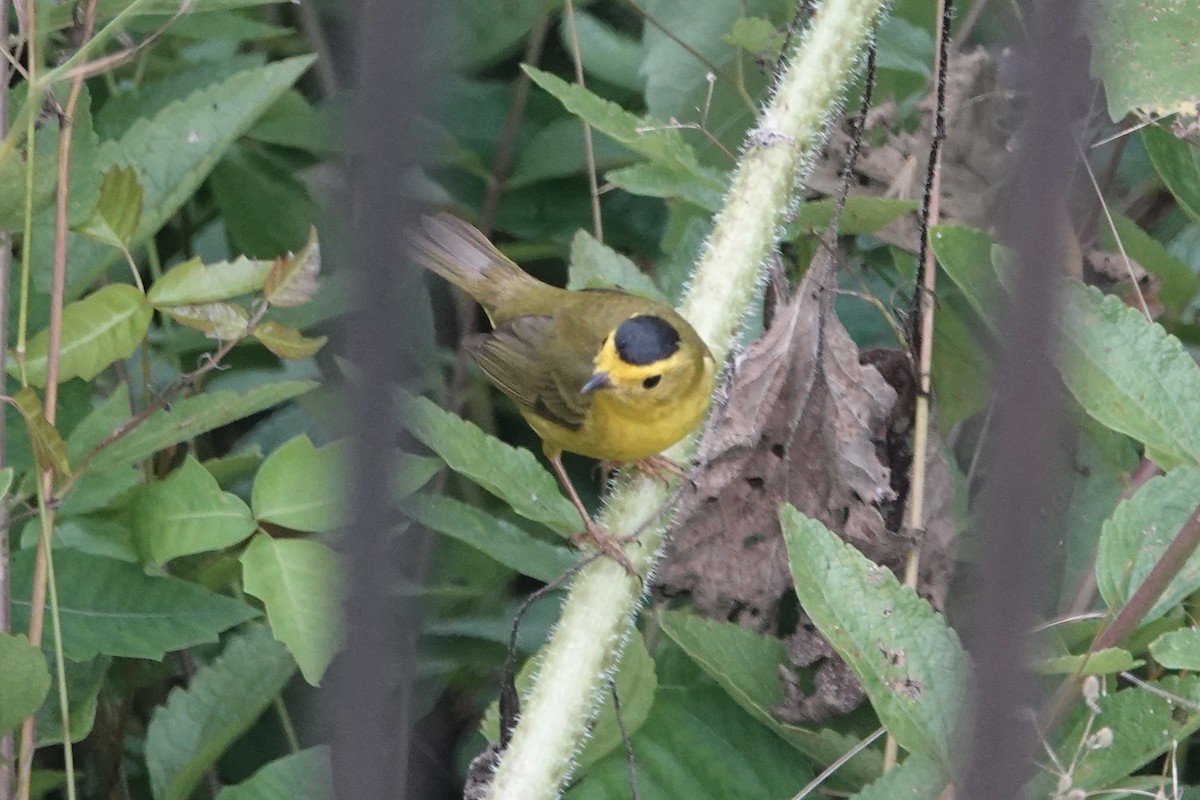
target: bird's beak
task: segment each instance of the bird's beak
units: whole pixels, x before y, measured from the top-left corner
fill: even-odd
[[[603,389],[612,388],[612,384],[608,373],[604,372],[597,372],[580,388],[581,393],[586,394],[598,389]]]

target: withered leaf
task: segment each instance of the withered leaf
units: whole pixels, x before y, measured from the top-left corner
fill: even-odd
[[[666,593],[689,591],[700,614],[734,620],[759,631],[774,632],[779,600],[792,584],[777,517],[779,505],[786,501],[835,530],[876,562],[892,565],[901,560],[909,545],[886,528],[881,509],[895,499],[890,469],[880,458],[897,395],[875,368],[861,365],[857,348],[832,311],[833,263],[829,257],[817,257],[793,298],[776,311],[773,326],[740,359],[725,401],[701,441],[693,484],[686,489],[660,581]]]

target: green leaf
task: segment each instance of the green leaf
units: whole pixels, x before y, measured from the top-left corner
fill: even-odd
[[[635,631],[623,652],[615,678],[616,691],[620,699],[622,719],[627,735],[633,736],[649,716],[658,686],[654,661],[646,649],[646,645],[640,632]],[[589,728],[590,733],[588,740],[576,757],[577,767],[584,769],[621,747],[623,740],[609,692]],[[516,678],[516,689],[523,697],[534,684],[539,659],[535,656],[526,661]],[[493,702],[489,707],[481,724],[481,730],[490,741],[495,742],[499,740],[499,717],[498,702]]]
[[[1129,688],[1098,697],[1101,712],[1092,719],[1090,710],[1081,703],[1063,724],[1055,748],[1059,754],[1060,763],[1074,765],[1071,786],[1087,791],[1104,789],[1125,778],[1142,766],[1186,739],[1200,727],[1200,678],[1168,678],[1153,685],[1166,693],[1182,698],[1184,702],[1178,704],[1142,688]],[[1040,783],[1053,793],[1056,778],[1047,775]],[[1104,745],[1104,729],[1111,731],[1111,742]],[[1034,790],[1029,796],[1048,795]]]
[[[101,654],[159,660],[168,652],[218,640],[218,633],[256,616],[256,612],[244,604],[209,591],[193,583],[168,576],[149,576],[136,564],[56,548],[54,555],[54,568],[59,597],[64,654],[73,661],[85,661]],[[12,585],[14,628],[28,630],[29,603],[32,590],[34,550],[21,550],[12,555]]]
[[[45,658],[40,650],[32,645],[24,635],[16,635],[0,632],[0,735],[7,733],[40,707],[50,688],[50,676]]]
[[[578,8],[575,12],[575,27],[578,39],[578,51],[585,72],[589,75],[611,84],[640,94],[646,82],[640,72],[641,56],[641,42],[614,29],[593,15]],[[574,52],[575,48],[570,39],[570,27],[564,24],[559,26],[560,39],[566,52]]]
[[[682,199],[714,214],[722,205],[722,191],[707,179],[701,179],[672,167],[652,162],[647,162],[609,171],[604,175],[607,182],[631,194],[649,197]]]
[[[1178,339],[1113,296],[1104,296],[1097,289],[1069,284],[1065,293],[1064,360],[1063,378],[1072,394],[1087,413],[1103,425],[1130,436],[1146,445],[1149,455],[1166,470],[1182,463],[1200,463],[1200,368]]]
[[[522,65],[522,69],[531,77],[536,84],[560,101],[567,110],[629,149],[673,170],[705,181],[717,192],[724,191],[724,178],[716,171],[700,165],[692,148],[684,141],[681,132],[638,117],[626,111],[616,104],[601,98],[582,87],[567,83],[558,77],[528,65]]]
[[[641,271],[631,260],[600,242],[584,230],[579,230],[572,240],[570,264],[567,289],[599,288],[620,288],[632,293],[662,302],[667,300],[650,277]]]
[[[774,23],[769,20],[759,17],[740,17],[733,24],[728,34],[722,37],[725,42],[734,45],[753,56],[764,55],[771,58],[776,57],[768,52],[774,44],[783,43],[779,37],[780,33]]]
[[[68,492],[62,496],[62,503],[59,509],[59,521],[102,509],[108,506],[117,498],[143,482],[143,472],[131,464],[101,470],[88,468],[80,475]]]
[[[406,498],[401,507],[404,513],[422,525],[458,540],[486,554],[498,562],[520,573],[545,582],[552,581],[562,576],[579,558],[567,550],[536,538],[512,523],[450,497],[416,494]]]
[[[5,467],[0,470],[0,501],[4,501],[7,497],[12,485],[15,472],[12,467]]]
[[[181,466],[164,479],[141,487],[135,494],[130,507],[130,524],[145,562],[152,565],[161,565],[180,556],[223,549],[245,540],[256,528],[255,520],[246,504],[235,495],[221,491],[212,475],[190,454]]]
[[[303,246],[318,213],[304,185],[294,174],[292,164],[258,145],[242,142],[231,148],[213,170],[209,183],[233,250],[251,256],[265,258],[278,256]]]
[[[261,290],[273,263],[269,260],[257,260],[241,257],[233,261],[205,264],[197,257],[169,269],[150,289],[147,296],[156,307],[162,308],[174,306],[197,305],[224,300]]]
[[[942,268],[959,288],[981,320],[995,332],[997,322],[997,302],[1005,299],[992,262],[992,251],[996,244],[992,237],[974,229],[952,225],[931,226],[929,234],[929,244]]]
[[[1159,664],[1170,669],[1186,670],[1192,672],[1200,671],[1200,629],[1192,627],[1167,632],[1158,637],[1149,647],[1151,654]]]
[[[80,233],[108,245],[119,248],[126,248],[140,221],[143,197],[142,188],[133,169],[116,167],[109,170],[104,176],[100,191],[100,199],[89,220],[76,230]]]
[[[253,486],[251,505],[258,520],[305,532],[319,532],[333,530],[345,520],[345,466],[348,462],[346,440],[317,449],[305,434],[291,439],[269,456],[259,469]]]
[[[210,338],[222,341],[232,341],[242,339],[248,333],[249,315],[246,309],[233,303],[215,302],[199,305],[177,306],[164,309],[165,313],[177,322],[187,327],[200,331]]]
[[[137,170],[144,192],[142,218],[130,245],[131,249],[145,242],[190,199],[232,143],[313,63],[314,56],[300,56],[243,71],[167,105],[153,116],[136,119],[118,139],[103,143],[98,157],[101,169],[128,164]],[[111,249],[74,235],[68,245],[68,263],[72,263],[68,290],[73,294],[93,281],[116,257]]]
[[[967,661],[959,639],[925,600],[899,583],[889,569],[876,565],[817,521],[806,517],[789,505],[783,505],[780,516],[797,594],[805,611],[858,678],[880,718],[901,746],[948,769],[952,766],[957,728],[966,691]]]
[[[26,210],[26,170],[32,168],[32,213],[52,215],[58,179],[58,141],[61,135],[58,116],[51,114],[37,124],[31,163],[28,145],[22,138],[17,147],[0,160],[0,229],[23,230]],[[101,170],[96,167],[98,140],[92,124],[90,94],[85,83],[75,111],[72,130],[72,160],[69,181],[68,224],[79,224],[85,220],[95,206],[100,192]],[[9,89],[9,109],[19,109],[26,103],[26,83],[20,82]],[[38,253],[53,252],[48,249]]]
[[[660,688],[649,718],[631,740],[637,767],[638,796],[644,800],[787,800],[813,777],[809,765],[774,734],[750,718],[715,687],[703,685]],[[612,800],[629,796],[629,765],[624,749],[618,749],[588,770],[565,796],[566,800]]]
[[[139,290],[127,284],[110,284],[99,289],[82,300],[67,304],[63,311],[58,382],[63,382],[76,376],[89,381],[114,362],[128,358],[138,347],[148,332],[153,310]],[[25,361],[25,371],[30,383],[39,387],[44,386],[47,378],[49,330],[42,330],[29,341]],[[20,371],[10,352],[8,370],[14,377],[20,377]]]
[[[241,557],[245,591],[263,601],[275,638],[284,643],[295,658],[306,681],[317,686],[341,641],[340,593],[341,579],[336,553],[316,541],[297,539],[274,539],[264,534],[258,534]]]
[[[253,388],[243,393],[232,391],[207,391],[202,394],[177,400],[168,407],[155,412],[144,422],[100,452],[92,462],[92,468],[97,469],[138,462],[165,448],[193,438],[223,425],[255,414],[313,389],[318,385],[311,381],[283,381]]]
[[[1100,650],[1090,655],[1082,654],[1070,654],[1041,659],[1034,663],[1033,669],[1042,674],[1093,675],[1106,675],[1133,670],[1143,665],[1144,661],[1134,658],[1131,653],[1121,648],[1113,647]]]
[[[704,619],[693,614],[675,611],[664,611],[658,616],[664,633],[674,642],[741,707],[760,723],[766,726],[822,767],[832,764],[857,744],[858,740],[829,729],[814,730],[781,723],[772,711],[782,700],[782,684],[779,675],[780,666],[787,663],[786,647],[780,639],[756,633],[733,623]],[[878,751],[866,750],[847,762],[838,773],[838,780],[855,787],[871,780],[881,772],[882,759]]]
[[[451,469],[464,475],[509,504],[520,516],[544,524],[561,534],[575,533],[581,526],[578,512],[560,492],[555,477],[542,467],[530,451],[512,447],[485,433],[475,425],[444,410],[425,398],[402,395],[402,423],[417,439],[437,453]]]
[[[291,360],[298,360],[312,357],[324,346],[328,336],[306,337],[297,330],[273,320],[267,320],[260,323],[253,329],[252,334],[258,341],[279,358]]]
[[[1163,181],[1182,208],[1195,220],[1200,220],[1200,167],[1194,147],[1190,143],[1155,125],[1151,125],[1142,129],[1140,134],[1147,153]],[[1194,78],[1196,70],[1188,69]],[[1190,102],[1195,103],[1195,93]],[[1163,61],[1171,61],[1174,59],[1159,59]]]
[[[100,692],[104,684],[111,657],[102,656],[84,662],[64,661],[67,689],[68,713],[70,725],[69,738],[71,742],[80,742],[90,734],[93,728]],[[63,734],[62,718],[57,690],[46,698],[37,714],[37,743],[39,747],[64,743],[65,738]]]
[[[55,427],[49,423],[42,411],[42,402],[31,388],[25,386],[12,396],[11,401],[24,419],[36,463],[41,470],[51,469],[60,477],[71,474],[67,455],[66,446]]]
[[[1119,505],[1109,520],[1104,524],[1096,560],[1096,572],[1098,588],[1108,607],[1114,610],[1122,608],[1162,556],[1169,544],[1200,504],[1200,469],[1190,467],[1176,469],[1164,476],[1154,477],[1141,486],[1133,496]],[[1191,555],[1181,570],[1142,619],[1143,624],[1160,617],[1200,587],[1200,550]]]
[[[1200,289],[1200,277],[1186,264],[1170,253],[1167,249],[1128,218],[1120,215],[1114,215],[1116,234],[1129,257],[1137,262],[1149,272],[1160,277],[1163,282],[1158,296],[1167,308],[1177,314],[1182,314]],[[1119,250],[1112,230],[1105,223],[1098,227],[1099,246],[1111,251]]]
[[[1200,5],[1194,0],[1102,0],[1091,5],[1093,22],[1092,73],[1104,81],[1110,116],[1117,123],[1132,111],[1156,118],[1174,112],[1196,114],[1195,102],[1200,93],[1200,80],[1193,66],[1200,61]]]
[[[283,646],[272,640],[264,626],[254,625],[241,634],[230,638],[225,650],[211,663],[199,668],[187,687],[173,690],[164,705],[156,710],[146,730],[144,755],[155,800],[185,800],[224,751],[249,728],[282,690],[295,670],[295,664]]]
[[[919,204],[915,201],[865,197],[849,197],[840,220],[838,233],[843,236],[875,233],[897,219],[919,208]],[[795,220],[790,229],[798,234],[811,235],[822,235],[829,224],[837,201],[834,197],[820,201],[807,202],[798,210]]]
[[[402,498],[412,494],[425,485],[439,471],[446,466],[440,459],[435,457],[418,456],[401,452],[394,470],[396,478],[396,486],[395,497]]]
[[[974,331],[953,308],[947,305],[939,305],[934,320],[932,377],[934,392],[937,398],[937,421],[939,429],[948,434],[954,426],[984,409],[990,400],[990,362]]]
[[[131,416],[131,410],[128,384],[122,382],[113,388],[109,396],[93,408],[88,415],[75,426],[68,437],[67,444],[69,457],[72,463],[77,463],[83,460],[88,453],[103,442]]]
[[[942,797],[950,780],[945,770],[932,762],[918,755],[911,755],[901,763],[888,771],[861,791],[852,796],[851,800],[895,800],[900,797],[906,800],[937,800]]]
[[[271,762],[261,768],[248,779],[234,786],[225,787],[217,796],[217,800],[328,800],[333,797],[333,789],[329,749],[325,746],[317,746],[300,751]]]
[[[300,250],[285,257],[276,259],[265,280],[263,290],[264,298],[272,305],[278,307],[293,307],[308,302],[318,289],[318,276],[321,267],[320,250],[315,228],[310,228],[308,240]]]

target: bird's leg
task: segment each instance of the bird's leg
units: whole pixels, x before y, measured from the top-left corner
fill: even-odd
[[[688,474],[677,462],[664,455],[659,454],[630,462],[625,463],[617,462],[601,462],[602,471],[609,472],[624,466],[629,466],[652,478],[668,483],[671,475],[683,480],[690,478]]]
[[[608,533],[593,520],[578,495],[566,472],[561,460],[561,453],[552,454],[548,452],[546,454],[556,475],[565,488],[570,499],[580,514],[586,530],[571,537],[572,544],[577,546],[583,542],[590,541],[603,553],[621,564],[632,577],[639,577],[639,573],[622,546],[632,537],[621,537]]]

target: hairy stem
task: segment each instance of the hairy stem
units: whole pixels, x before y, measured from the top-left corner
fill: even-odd
[[[884,6],[883,0],[827,0],[794,53],[747,144],[681,309],[722,364],[729,353],[766,259],[775,247],[782,220],[794,200],[796,187],[811,163],[859,62],[873,25]],[[489,791],[491,800],[539,800],[558,797],[594,710],[605,695],[608,676],[615,667],[644,588],[612,559],[601,559],[583,571],[572,587],[553,637],[543,653],[539,673]],[[630,547],[630,556],[642,570],[651,565],[662,541],[667,490],[654,480],[630,478],[624,481],[603,513],[602,525],[613,533],[641,532],[640,542]],[[695,448],[694,437],[677,445],[667,454],[678,460],[687,458]]]

